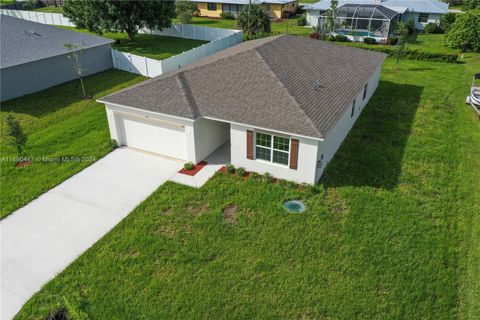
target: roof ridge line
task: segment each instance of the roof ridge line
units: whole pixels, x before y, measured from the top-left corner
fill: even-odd
[[[182,94],[186,101],[187,105],[191,112],[194,119],[195,119],[201,116],[201,114],[199,110],[192,92],[187,80],[183,71],[182,71],[177,74],[177,77],[183,90],[184,90],[185,94]]]
[[[322,138],[325,138],[323,134],[315,125],[311,119],[306,113],[295,98],[289,91],[283,83],[277,76],[273,71],[266,61],[262,56],[258,50],[254,49],[255,53],[261,60],[266,67],[267,67],[268,71],[286,92],[288,96],[292,101],[295,106],[302,114],[313,130],[319,134]]]

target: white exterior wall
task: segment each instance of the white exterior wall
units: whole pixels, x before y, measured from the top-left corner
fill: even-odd
[[[307,10],[306,13],[307,24],[308,26],[317,27],[318,23],[318,20],[320,15],[320,11],[318,10]]]
[[[419,30],[423,30],[425,25],[429,23],[439,23],[441,15],[442,14],[436,14],[430,13],[428,17],[428,21],[424,23],[422,23],[418,22],[419,15],[420,13],[415,12],[414,14],[413,12],[413,17],[415,24],[415,28]],[[408,12],[403,15],[402,16],[402,21],[406,22],[410,19],[410,15]]]
[[[106,111],[110,134],[112,139],[116,140],[119,145],[124,145],[125,143],[124,138],[120,131],[121,126],[119,122],[119,119],[123,113],[132,116],[137,116],[141,119],[142,118],[173,123],[183,126],[185,129],[185,134],[187,153],[187,161],[196,162],[195,151],[194,126],[194,121],[192,120],[164,115],[144,110],[109,104],[106,104]]]
[[[255,130],[254,128],[235,124],[231,124],[230,128],[231,154],[231,161],[234,166],[247,168],[245,170],[261,173],[259,174],[270,173],[273,177],[295,181],[301,183],[315,184],[317,150],[319,141],[307,138],[291,136],[291,138],[299,140],[298,167],[296,171],[286,166],[272,163],[260,160],[253,160],[247,159],[247,137],[247,130]],[[271,132],[259,130],[261,132],[276,134],[275,132]],[[277,134],[280,136],[286,136],[283,134]]]
[[[206,158],[210,154],[217,149],[227,141],[230,137],[230,124],[228,123],[211,120],[200,118],[195,121],[193,125],[194,131],[195,151],[196,149],[195,161],[193,162],[197,163]]]
[[[319,180],[326,166],[331,160],[346,137],[378,86],[380,77],[381,67],[380,65],[368,82],[366,99],[363,101],[363,89],[356,95],[355,112],[353,117],[351,117],[351,111],[353,100],[341,118],[325,139],[326,140],[320,142],[316,161],[321,161],[321,165],[317,169],[317,174],[316,181]],[[323,153],[323,160],[320,158]]]

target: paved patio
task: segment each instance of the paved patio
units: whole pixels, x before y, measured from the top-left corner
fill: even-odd
[[[181,162],[121,147],[10,215],[0,222],[1,242],[1,319],[12,319],[26,301],[46,283],[60,272],[116,225],[150,194],[182,168]]]
[[[230,162],[230,141],[228,141],[207,157],[205,160],[208,164],[198,172],[195,176],[191,176],[179,173],[176,174],[170,178],[171,181],[190,186],[198,188],[204,185],[221,167]]]

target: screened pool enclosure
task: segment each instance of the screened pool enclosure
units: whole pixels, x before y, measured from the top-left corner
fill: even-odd
[[[370,37],[386,39],[391,34],[395,31],[395,27],[398,17],[398,13],[381,5],[367,4],[347,4],[338,8],[333,29],[333,34],[342,34],[348,36],[352,41],[356,37]],[[326,12],[320,16],[318,25],[320,31],[326,33],[330,32],[328,22],[328,13]]]

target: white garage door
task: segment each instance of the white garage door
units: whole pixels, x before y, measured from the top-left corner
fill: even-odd
[[[122,131],[123,145],[167,156],[184,160],[187,158],[186,151],[186,141],[185,130],[183,126],[173,123],[141,118],[132,116],[121,115],[119,118],[119,124]]]

